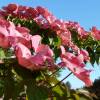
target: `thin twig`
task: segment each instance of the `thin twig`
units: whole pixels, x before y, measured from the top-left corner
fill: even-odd
[[[53,88],[60,84],[62,82],[73,73],[71,71],[69,74],[56,84],[51,88]]]
[[[52,76],[53,75],[61,69],[62,68],[59,68],[50,75],[48,76]]]

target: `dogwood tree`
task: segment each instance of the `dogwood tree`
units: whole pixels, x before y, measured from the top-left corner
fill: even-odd
[[[86,62],[90,62],[93,66],[95,62],[99,65],[100,51],[100,31],[96,27],[92,27],[90,31],[87,31],[76,22],[59,20],[50,12],[45,8],[39,6],[35,8],[14,4],[10,4],[5,7],[3,7],[0,11],[0,95],[4,100],[8,100],[10,99],[14,100],[19,99],[34,100],[59,100],[63,99],[64,100],[68,100],[68,91],[66,85],[62,83],[63,80],[59,81],[57,78],[57,73],[61,69],[67,68],[72,72],[67,75],[66,74],[66,79],[69,75],[73,74],[78,78],[85,83],[86,86],[91,86],[92,82],[90,78],[90,73],[92,70],[88,70],[85,68]],[[58,58],[59,60],[57,64],[57,62]]]

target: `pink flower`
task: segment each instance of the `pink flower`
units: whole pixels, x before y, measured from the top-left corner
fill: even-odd
[[[36,9],[39,13],[40,14],[46,17],[51,15],[48,11],[48,10],[40,6],[39,5]]]
[[[41,36],[37,35],[35,35],[31,37],[32,45],[34,51],[36,52],[37,49],[39,45],[41,40]]]
[[[18,12],[25,11],[28,7],[20,5],[18,7]]]
[[[20,43],[18,43],[15,47],[15,53],[18,59],[19,64],[26,68],[31,69],[31,70],[41,68],[39,67],[43,64],[44,60],[43,56],[39,55],[32,56],[30,50],[22,44]]]
[[[34,69],[39,69],[50,66],[49,64],[47,65],[49,66],[45,65],[47,60],[49,63],[52,59],[53,62],[51,55],[52,56],[51,52],[48,46],[42,45],[39,47],[37,52],[33,55],[31,55],[31,53],[29,49],[27,47],[20,43],[17,43],[15,47],[15,52],[16,56],[18,59],[19,64],[26,68],[33,70]]]
[[[27,14],[29,18],[33,18],[34,20],[34,18],[39,16],[39,14],[37,10],[37,9],[30,7],[26,10],[26,14]]]
[[[91,33],[92,31],[92,36],[95,38],[93,39],[100,40],[100,29],[99,31],[96,27],[92,27]]]
[[[16,44],[15,48],[15,52],[16,56],[18,59],[18,61],[21,66],[31,70],[38,69],[40,68],[44,61],[43,56],[39,55],[32,56],[30,50],[22,44],[21,43],[17,43],[19,44]]]
[[[5,8],[3,8],[9,11],[15,11],[17,9],[17,5],[15,4],[10,4]]]
[[[24,44],[25,45],[30,48],[31,46],[30,41],[31,37],[30,39],[31,35],[29,34],[29,30],[27,28],[21,27],[17,27],[16,29],[16,25],[15,27],[14,23],[3,20],[5,19],[0,19],[0,46],[4,48],[6,48],[10,47],[14,44],[18,42],[20,42]]]
[[[56,17],[54,16],[45,8],[39,6],[35,9],[38,11],[39,15],[43,15],[41,16],[44,17],[46,21],[50,24],[51,24],[55,21]]]
[[[26,68],[31,69],[34,67],[34,66],[30,60],[31,54],[30,50],[22,44],[21,43],[17,43],[19,44],[16,44],[15,48],[15,52],[16,56],[18,59],[19,64]]]
[[[17,25],[16,30],[22,34],[24,36],[30,33],[30,30],[29,29],[25,27],[18,26]]]
[[[36,53],[40,54],[41,55],[45,55],[47,57],[52,57],[53,55],[53,51],[48,47],[50,46],[46,45],[40,44],[42,45],[39,45],[36,51]]]
[[[92,82],[89,77],[90,77],[90,74],[91,70],[81,69],[80,69],[79,73],[76,73],[76,76],[86,84],[86,86],[91,86],[92,84]]]
[[[88,86],[92,85],[92,83],[89,77],[89,72],[90,74],[91,70],[88,70],[84,68],[85,66],[84,61],[83,63],[84,59],[83,55],[79,54],[81,55],[75,56],[74,54],[70,53],[67,52],[66,54],[61,56],[62,62],[65,64],[61,64],[65,66],[74,73],[74,75],[84,82],[86,82],[84,83]]]
[[[9,34],[7,30],[8,24],[9,26],[8,22],[2,19],[0,19],[0,47],[7,48],[10,46],[9,42],[9,38],[7,37]]]
[[[60,46],[61,51],[61,55],[62,55],[66,54],[66,50],[65,50],[64,46]]]
[[[61,39],[63,45],[69,46],[67,45],[70,43],[71,39],[71,35],[70,31],[66,30],[67,31],[58,31],[57,34]]]
[[[19,27],[21,26],[17,27],[16,28],[17,32],[18,30],[17,34],[18,33],[22,36],[15,36],[17,37],[19,42],[20,42],[29,48],[31,48],[31,39],[32,35],[28,33],[31,31],[29,29],[25,27]]]
[[[88,52],[85,50],[80,50],[80,54],[82,54],[84,58],[84,61],[89,61],[90,59]]]
[[[84,28],[79,25],[79,23],[70,21],[66,22],[65,21],[66,27],[67,28],[71,30],[73,30],[77,32],[79,37],[85,39],[86,39],[89,34],[87,34],[89,33],[85,31]]]
[[[40,44],[37,48],[33,57],[32,55],[32,58],[30,60],[36,64],[34,65],[38,65],[39,67],[39,64],[41,69],[43,66],[47,67],[51,67],[49,66],[54,67],[55,66],[53,58],[53,52],[49,47],[48,45]],[[41,68],[41,66],[42,66],[42,67]]]
[[[50,69],[54,69],[56,66],[55,62],[54,64],[53,55],[54,55],[52,49],[50,49],[48,45],[40,44],[37,49],[36,51],[36,55],[42,56],[44,61],[44,66],[50,67]]]
[[[10,46],[9,39],[6,37],[2,35],[0,35],[0,47],[5,48],[11,47]]]

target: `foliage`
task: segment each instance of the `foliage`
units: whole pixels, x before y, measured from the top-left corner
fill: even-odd
[[[85,67],[85,64],[90,61],[90,62],[93,66],[95,62],[99,65],[100,61],[100,30],[96,29],[96,27],[94,27],[88,32],[83,29],[78,23],[69,21],[62,21],[58,19],[50,13],[47,9],[40,7],[33,8],[20,5],[13,4],[9,4],[9,5],[0,10],[0,97],[4,100],[60,100],[92,100],[92,98],[88,95],[84,95],[83,91],[78,91],[72,90],[66,85],[62,82],[63,80],[73,73],[75,75],[81,80],[88,86],[92,85],[92,81],[89,77],[91,70],[87,70]],[[57,79],[57,75],[58,75],[60,70],[65,68],[66,66],[71,72],[71,73],[67,75],[64,79],[60,81]],[[60,59],[58,63],[57,64],[58,59]]]

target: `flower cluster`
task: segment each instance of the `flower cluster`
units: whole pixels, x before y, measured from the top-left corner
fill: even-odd
[[[29,34],[29,29],[28,29],[24,27],[17,26],[17,27],[11,22],[9,22],[3,19],[0,19],[0,47],[5,48],[11,48],[11,46],[14,50],[16,56],[18,60],[19,64],[27,68],[32,70],[35,69],[39,69],[47,66],[52,67],[54,67],[53,54],[53,52],[48,45],[41,44],[41,36],[37,35],[31,36],[33,35]],[[34,53],[33,51],[34,54],[32,56],[30,49],[33,49]]]
[[[73,30],[78,33],[78,38],[82,39],[86,39],[90,34],[88,33],[91,33],[93,38],[97,40],[100,40],[100,31],[98,30],[94,27],[92,28],[91,32],[88,32],[83,29],[78,23],[69,21],[70,22],[63,21],[58,19],[54,16],[46,9],[42,7],[39,6],[35,8],[17,5],[15,4],[9,4],[8,6],[4,7],[3,6],[3,10],[0,10],[0,47],[5,48],[13,48],[14,50],[15,55],[18,60],[18,63],[22,66],[31,70],[37,70],[46,68],[50,68],[50,69],[54,68],[58,66],[61,67],[65,67],[65,66],[75,74],[80,80],[84,81],[87,86],[91,85],[92,83],[89,77],[91,70],[88,70],[84,68],[85,66],[85,62],[89,61],[89,55],[87,51],[85,50],[80,50],[78,46],[73,43],[72,38],[73,33],[72,32]],[[30,30],[27,28],[20,25],[16,25],[16,27],[13,22],[5,20],[5,17],[8,17],[9,15],[15,17],[20,18],[18,19],[30,20],[30,19],[35,21],[42,29],[49,29],[53,30],[60,39],[61,39],[61,43],[59,47],[57,48],[59,48],[61,52],[59,56],[60,59],[61,57],[61,63],[60,61],[57,65],[55,62],[54,57],[55,56],[53,47],[51,48],[49,44],[43,44],[42,41],[43,37],[38,34],[42,34],[41,33],[33,35],[30,34]],[[73,50],[73,52],[69,52],[66,48],[67,47]]]
[[[88,32],[85,32],[83,28],[80,27],[80,25],[74,22],[69,22],[63,21],[58,19],[54,16],[46,9],[42,7],[39,6],[35,8],[29,7],[21,6],[14,4],[10,4],[6,7],[3,7],[3,10],[0,11],[0,13],[2,16],[6,16],[11,15],[15,17],[17,17],[23,19],[32,19],[40,26],[45,29],[49,28],[55,31],[60,38],[61,38],[62,42],[62,44],[67,45],[71,47],[74,47],[72,42],[71,41],[71,31],[70,33],[69,29],[76,29],[76,30],[79,34],[80,37],[86,37],[87,33]]]
[[[100,29],[99,31],[96,27],[92,27],[91,33],[95,40],[100,40]]]
[[[89,60],[89,56],[87,51],[83,50],[81,50],[79,54],[76,56],[73,54],[65,51],[65,49],[62,45],[61,48],[61,50],[62,52],[61,56],[62,62],[58,64],[63,67],[65,66],[69,67],[67,68],[70,69],[74,74],[76,76],[81,80],[83,80],[88,87],[91,83],[92,84],[89,78],[89,73],[90,75],[91,70],[88,70],[84,68],[85,66],[86,65],[82,62],[87,61]]]

